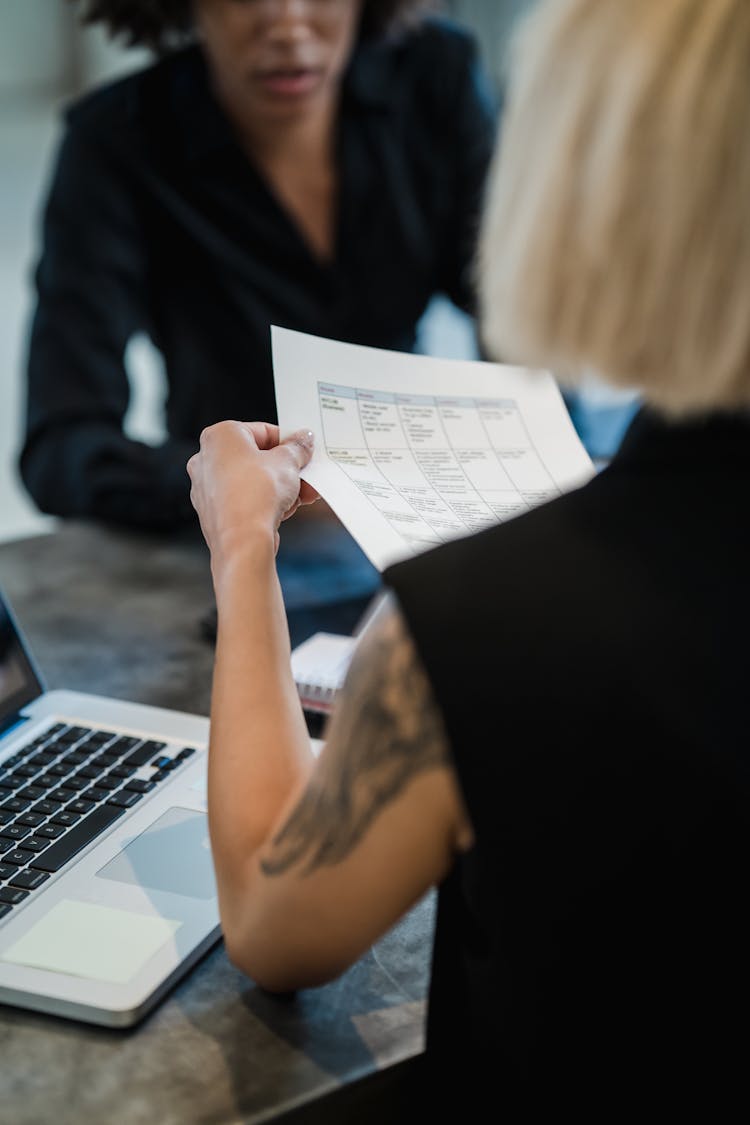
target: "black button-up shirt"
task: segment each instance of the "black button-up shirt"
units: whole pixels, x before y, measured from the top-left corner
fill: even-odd
[[[47,512],[163,528],[193,517],[185,466],[203,427],[224,418],[275,420],[269,324],[363,344],[404,350],[413,347],[416,325],[431,295],[442,290],[465,309],[471,306],[470,270],[480,198],[493,139],[493,105],[478,68],[475,46],[466,33],[447,23],[429,22],[397,42],[377,42],[358,48],[345,79],[338,136],[339,202],[334,259],[321,262],[235,138],[230,123],[213,97],[205,60],[197,45],[174,54],[152,67],[92,93],[71,108],[45,214],[42,257],[37,271],[38,303],[29,342],[27,435],[20,461],[23,480],[39,506]],[[124,357],[129,339],[146,331],[163,355],[168,389],[165,443],[155,447],[127,438],[122,428],[130,391]],[[340,536],[324,548],[350,571],[362,557]],[[333,561],[340,593],[360,588],[345,581]]]

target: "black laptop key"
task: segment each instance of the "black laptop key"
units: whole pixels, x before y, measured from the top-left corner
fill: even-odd
[[[68,802],[76,799],[79,795],[78,790],[63,786],[58,788],[49,793],[50,799],[57,800],[67,803]]]
[[[112,743],[107,746],[108,753],[116,754],[119,759],[129,752],[142,741],[136,737],[124,736],[120,736]]]
[[[142,798],[142,794],[136,792],[132,792],[121,791],[109,800],[106,807],[111,806],[119,807],[123,809],[130,808]]]
[[[99,802],[109,797],[111,791],[95,786],[90,787],[76,796],[83,802]],[[78,802],[74,801],[67,807],[71,807]]]
[[[16,822],[4,827],[0,831],[0,838],[15,840],[21,840],[30,833],[31,829]]]
[[[60,760],[59,765],[66,767],[71,773],[74,768],[88,761],[90,755],[77,750],[64,754]]]
[[[14,841],[10,839],[7,839],[0,837],[0,855],[14,847]]]
[[[85,745],[103,745],[106,743],[111,741],[115,736],[114,732],[100,730],[96,730],[89,735],[85,741]]]
[[[36,853],[40,852],[49,846],[51,841],[49,839],[41,838],[34,836],[29,836],[24,839],[22,845],[23,849],[27,849],[32,852]]]
[[[37,812],[46,816],[51,815],[60,810],[62,806],[62,801],[59,801],[48,798],[39,801],[33,805],[32,810],[33,812]]]
[[[42,766],[29,763],[18,766],[13,772],[13,776],[27,779],[35,776],[41,772]]]
[[[124,814],[124,809],[107,803],[95,809],[44,852],[32,860],[31,865],[34,869],[55,872]]]
[[[18,795],[31,791],[30,801],[38,801],[41,796],[45,796],[48,789],[54,789],[55,785],[59,785],[63,777],[51,777],[47,772],[34,778],[34,784],[26,786],[24,790],[18,790]]]
[[[139,793],[147,793],[155,788],[155,783],[149,780],[135,778],[127,782],[123,790]]]
[[[70,763],[70,764],[63,760],[62,760],[51,766],[49,770],[45,771],[45,778],[58,778],[67,777],[74,769],[76,763]]]
[[[4,880],[9,879],[12,875],[16,873],[16,867],[4,863],[0,863],[0,880]]]
[[[48,790],[60,784],[62,779],[57,776],[51,776],[48,772],[40,775],[33,780],[33,788],[41,790],[41,796]]]
[[[26,865],[30,859],[34,858],[33,852],[25,849],[16,849],[9,851],[3,856],[3,863],[12,865],[16,867],[22,867]]]
[[[27,777],[20,772],[21,767],[18,767],[7,775],[5,781],[7,786],[12,786],[17,789],[28,784],[29,780]]]
[[[64,787],[69,790],[81,791],[80,790],[88,787],[91,783],[92,780],[77,773],[69,778],[65,779]]]
[[[63,732],[57,737],[61,741],[77,741],[86,736],[92,733],[90,729],[81,727],[74,726]]]
[[[37,812],[33,809],[23,814],[18,817],[17,823],[21,825],[25,825],[31,828],[37,827],[45,821],[45,815]]]
[[[53,745],[59,746],[61,750],[73,746],[79,741],[79,737],[73,732],[64,732],[55,738]]]
[[[0,920],[12,910],[12,906],[8,904],[0,904]]]
[[[50,877],[48,873],[40,871],[24,871],[19,873],[10,881],[9,886],[29,891],[36,889]]]
[[[110,770],[108,776],[114,778],[126,778],[131,776],[136,770],[135,766],[124,763],[123,764],[116,766]]]
[[[45,785],[38,785],[28,786],[23,789],[17,791],[16,796],[24,800],[31,801],[35,801],[43,797],[48,787],[45,783]]]
[[[14,812],[0,808],[0,825],[5,825],[12,821],[16,815]]]
[[[111,754],[107,751],[104,751],[91,759],[88,764],[92,768],[101,766],[103,768],[107,768],[119,762],[120,758],[118,754]]]
[[[153,741],[147,741],[131,752],[125,760],[125,764],[131,765],[137,767],[144,765],[151,761],[160,751],[164,749],[165,743]]]
[[[80,820],[80,814],[75,814],[70,812],[66,810],[59,813],[54,816],[51,821],[51,824],[65,827],[69,827],[76,823]]]
[[[12,906],[16,905],[22,901],[28,896],[28,892],[20,889],[5,886],[0,889],[0,902]]]
[[[46,839],[56,839],[62,835],[65,831],[65,827],[52,823],[48,823],[37,830],[34,834],[35,838]]]
[[[90,811],[94,808],[94,800],[78,799],[66,806],[65,812],[80,815],[84,814]]]
[[[44,751],[39,751],[29,759],[29,764],[33,765],[37,765],[41,767],[48,766],[55,761],[57,756],[55,753],[51,753]]]
[[[192,755],[196,752],[194,747],[186,747],[177,754],[176,759],[178,762],[182,762]]]
[[[100,776],[101,773],[107,768],[105,764],[90,764],[83,767],[79,772],[78,776],[84,777],[92,780]]]
[[[97,781],[97,788],[104,789],[112,791],[120,786],[122,779],[118,777],[113,777],[108,774]]]
[[[0,798],[11,793],[17,786],[15,782],[7,778],[0,778]]]
[[[10,770],[17,766],[24,761],[27,751],[25,748],[24,750],[15,754],[4,760],[3,765],[3,769]]]
[[[172,758],[162,755],[155,758],[152,764],[155,768],[161,771],[175,769],[177,764]]]

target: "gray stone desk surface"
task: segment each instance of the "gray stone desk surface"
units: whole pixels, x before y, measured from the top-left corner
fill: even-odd
[[[63,1125],[233,1125],[240,1122],[264,1122],[297,1105],[321,1106],[315,1120],[338,1121],[335,1092],[387,1065],[420,1052],[433,920],[433,900],[429,896],[336,983],[281,999],[264,993],[230,965],[220,942],[138,1028],[114,1032],[0,1005],[0,1124],[31,1125],[53,1122]],[[49,688],[64,687],[207,714],[213,651],[201,635],[200,619],[212,602],[207,552],[196,536],[163,537],[141,536],[71,523],[53,534],[0,545],[0,583],[14,608]]]

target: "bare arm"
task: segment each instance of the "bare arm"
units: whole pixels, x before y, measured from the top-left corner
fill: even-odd
[[[358,647],[319,761],[312,759],[289,666],[287,633],[268,538],[246,514],[230,536],[207,527],[212,552],[219,617],[209,772],[209,818],[225,939],[232,961],[269,989],[282,990],[318,984],[340,973],[450,869],[456,851],[470,846],[471,836],[448,751],[442,720],[425,674],[398,611],[390,600],[384,604]],[[242,494],[259,495],[258,487]]]
[[[359,646],[329,730],[324,751],[304,784],[293,791],[287,806],[247,872],[248,884],[229,944],[234,961],[268,988],[285,989],[319,984],[343,971],[450,869],[457,851],[468,848],[472,838],[451,763],[443,725],[426,677],[397,609],[389,600]]]

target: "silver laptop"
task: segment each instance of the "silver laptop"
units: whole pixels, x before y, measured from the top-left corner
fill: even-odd
[[[217,903],[206,816],[207,718],[75,692],[47,691],[7,603],[0,594],[0,1002],[109,1026],[126,1026],[137,1022],[220,935]]]

